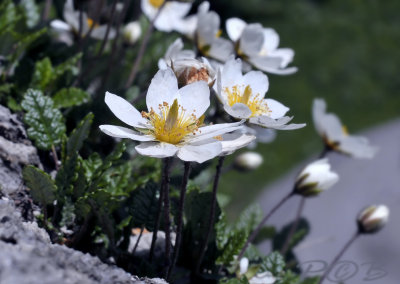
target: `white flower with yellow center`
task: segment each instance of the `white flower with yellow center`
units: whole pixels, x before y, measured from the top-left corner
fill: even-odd
[[[294,55],[294,51],[289,48],[278,48],[279,44],[279,36],[275,30],[270,28],[265,28],[260,24],[248,24],[244,21],[238,18],[231,18],[227,20],[226,25],[227,32],[230,38],[235,44],[237,54],[248,63],[260,70],[273,74],[286,75],[297,72],[297,67],[287,67],[288,64],[292,62]]]
[[[323,139],[327,147],[331,149],[348,155],[357,158],[373,158],[377,152],[378,148],[370,145],[368,140],[364,137],[351,135],[350,136],[345,126],[343,126],[339,118],[335,114],[326,112],[326,102],[322,99],[315,99],[313,103],[312,115],[313,115],[314,126],[319,134]]]
[[[51,21],[50,26],[57,31],[60,32],[60,36],[65,43],[69,45],[73,44],[73,39],[74,35],[78,35],[80,30],[80,12],[74,9],[73,0],[67,0],[64,6],[63,15],[65,22],[60,20],[55,20]],[[100,40],[103,40],[106,34],[107,29],[107,25],[99,25],[92,20],[84,11],[82,14],[82,26],[81,28],[82,36],[86,35],[93,26],[93,29],[89,37]],[[111,28],[108,35],[108,41],[116,37],[116,33],[115,29]]]
[[[155,28],[160,31],[167,32],[176,31],[185,35],[191,36],[196,26],[196,17],[192,16],[185,18],[191,9],[192,3],[187,3],[175,1],[168,1],[164,4],[165,0],[141,0],[141,8],[144,14],[151,20],[155,18],[160,8],[162,8],[154,24]]]
[[[240,260],[239,265],[239,276],[245,275],[248,280],[249,284],[272,284],[276,282],[276,279],[270,271],[260,272],[262,273],[257,273],[258,271],[259,270],[255,267],[251,267],[249,270],[249,260],[245,257],[244,257]]]
[[[235,147],[239,141],[232,139],[230,144],[227,139],[228,145],[223,145],[220,140],[224,134],[241,129],[242,122],[234,123],[217,124],[203,127],[204,114],[210,104],[210,93],[208,85],[203,80],[178,89],[177,79],[171,69],[159,70],[152,80],[147,93],[146,102],[148,111],[141,113],[127,101],[120,97],[107,92],[105,99],[107,105],[117,118],[134,128],[136,130],[114,125],[101,125],[100,129],[108,135],[119,138],[129,138],[143,143],[135,147],[139,154],[159,158],[176,156],[182,160],[201,163],[224,153],[228,146]]]
[[[204,2],[198,7],[197,20],[197,27],[195,33],[195,38],[197,46],[202,55],[215,59],[219,61],[224,62],[229,59],[234,52],[233,44],[228,40],[221,38],[220,21],[219,15],[213,11],[209,11],[209,2]]]
[[[181,38],[178,38],[169,46],[164,56],[164,57],[159,59],[158,64],[159,69],[166,69],[171,66],[171,62],[176,61],[174,60],[189,59],[195,59],[196,55],[194,51],[192,50],[186,50],[185,51],[183,42]]]
[[[306,124],[287,124],[292,118],[285,115],[289,109],[285,106],[277,101],[272,99],[265,99],[264,97],[269,87],[268,77],[260,71],[251,71],[244,75],[241,73],[242,65],[241,60],[232,58],[227,62],[219,72],[217,76],[216,92],[219,99],[222,103],[226,112],[237,119],[247,119],[250,125],[253,124],[266,128],[284,130],[291,130],[301,128]]]

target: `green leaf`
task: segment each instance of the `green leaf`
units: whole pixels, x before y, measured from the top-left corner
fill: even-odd
[[[247,231],[245,230],[235,230],[230,232],[230,235],[228,240],[224,248],[223,247],[223,251],[222,255],[220,255],[216,261],[217,264],[228,265],[232,262],[239,253],[243,247],[247,239],[248,235]]]
[[[144,226],[146,228],[150,231],[154,231],[155,220],[157,213],[158,207],[159,193],[160,185],[153,182],[149,182],[144,186],[137,189],[133,192],[133,199],[132,204],[130,207],[130,214],[132,217],[133,226],[138,227]]]
[[[278,276],[282,274],[286,265],[283,256],[278,252],[273,252],[268,255],[269,256],[264,257],[262,262],[260,266],[260,270],[258,271],[270,271],[274,276]]]
[[[271,226],[264,226],[266,227],[262,227],[253,242],[254,244],[258,244],[266,240],[267,239],[272,239],[274,238],[276,234],[276,230],[275,227]]]
[[[33,200],[42,204],[43,206],[48,205],[53,203],[55,199],[55,193],[57,189],[53,181],[50,176],[43,171],[33,166],[26,166],[23,171],[23,177],[25,181],[27,186],[30,190]]]
[[[307,220],[303,218],[301,218],[298,223],[297,229],[296,230],[291,239],[290,244],[289,242],[288,253],[290,254],[292,248],[295,246],[304,239],[304,238],[308,233],[310,229],[310,228],[309,224]],[[281,250],[287,238],[293,224],[293,222],[292,222],[287,225],[283,227],[279,233],[275,235],[273,242],[273,246],[274,250]]]
[[[36,62],[33,76],[31,84],[32,87],[35,88],[43,90],[52,82],[54,75],[52,63],[48,57]]]
[[[320,277],[318,276],[314,276],[316,277],[307,278],[302,281],[301,284],[318,284],[320,280]]]
[[[240,279],[234,278],[229,279],[225,278],[219,281],[220,284],[249,284],[249,283],[246,277],[244,276],[243,275]]]
[[[28,28],[32,28],[37,24],[38,24],[40,17],[38,6],[36,5],[35,0],[20,0],[20,5],[24,14],[25,18],[25,22]]]
[[[227,222],[225,213],[223,212],[222,211],[219,221],[215,224],[216,236],[216,243],[217,247],[219,250],[223,250],[225,246],[229,239],[229,230]]]
[[[89,101],[90,95],[86,92],[78,88],[77,88],[71,87],[73,88],[64,88],[59,91],[55,94],[53,98],[54,102],[56,108],[66,108],[80,105]]]
[[[18,20],[21,18],[17,13],[15,4],[11,1],[7,0],[0,4],[0,35],[4,34],[11,31],[14,27]]]
[[[54,67],[54,76],[56,79],[60,77],[66,73],[66,72],[70,72],[74,75],[77,75],[79,72],[79,68],[77,67],[78,63],[82,56],[82,53],[79,53],[74,56],[70,58],[64,62]]]
[[[99,154],[97,153],[93,153],[85,160],[81,159],[82,167],[84,171],[87,182],[90,182],[93,178],[93,176],[100,167],[102,166],[103,162]]]
[[[66,226],[66,227],[74,225],[76,216],[74,210],[75,212],[75,207],[73,203],[70,201],[66,201],[62,209],[61,216],[61,220],[59,224],[60,227]]]
[[[58,172],[57,171],[56,179],[55,179],[59,194],[59,198],[61,202],[64,200],[65,196],[70,195],[71,195],[73,191],[74,183],[77,180],[78,176],[77,172],[78,162],[78,158],[76,152],[75,154],[68,158],[66,160],[62,165]]]
[[[257,225],[261,222],[263,216],[263,212],[259,204],[252,204],[245,209],[239,217],[238,221],[236,223],[236,229],[239,230],[247,230],[249,233],[253,231]]]
[[[62,142],[62,138],[66,131],[61,112],[53,107],[53,102],[50,98],[43,95],[41,91],[30,89],[28,89],[21,104],[22,108],[27,112],[24,117],[26,124],[30,126],[27,131],[29,137],[36,141],[35,142],[37,147],[43,150],[49,150],[53,145],[57,145]]]
[[[79,151],[82,147],[84,140],[86,140],[89,135],[94,116],[92,113],[88,113],[79,124],[72,132],[67,142],[66,151],[67,157],[71,156]]]

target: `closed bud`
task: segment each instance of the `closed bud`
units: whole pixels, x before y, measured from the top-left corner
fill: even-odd
[[[263,162],[263,158],[259,153],[255,152],[244,152],[236,157],[234,163],[234,167],[239,170],[246,171],[248,171],[255,170],[261,166]]]
[[[358,220],[357,220],[360,232],[363,233],[374,233],[378,231],[387,223],[389,215],[389,210],[387,206],[383,205],[372,205],[362,210],[358,217]]]
[[[204,63],[196,59],[188,58],[178,59],[172,62],[171,66],[178,80],[178,83],[180,87],[199,81],[204,81],[211,86],[212,86],[214,82],[215,72],[211,66],[206,59],[203,59]]]
[[[298,176],[296,180],[294,191],[296,193],[307,197],[311,196],[315,196],[333,186],[339,179],[338,174],[330,170],[330,165],[328,159],[320,159],[310,164],[304,168]]]
[[[135,21],[136,22],[131,22],[127,24],[124,28],[123,33],[124,39],[130,44],[135,44],[141,36],[142,32],[142,30],[139,22]]]

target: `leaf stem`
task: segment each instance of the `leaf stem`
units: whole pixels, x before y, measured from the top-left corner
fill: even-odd
[[[289,199],[295,194],[292,190],[291,192],[281,199],[270,211],[263,219],[258,225],[249,237],[246,242],[239,254],[238,259],[237,257],[238,262],[243,256],[246,250],[249,245],[256,237],[265,223],[275,212],[278,209]]]
[[[218,160],[218,163],[216,167],[216,173],[214,179],[212,194],[212,200],[211,209],[208,222],[208,226],[204,241],[201,248],[200,253],[195,269],[196,274],[198,274],[204,257],[207,250],[208,244],[212,229],[213,229],[214,225],[215,214],[217,201],[217,190],[222,168],[224,162],[225,156],[221,156]]]
[[[178,258],[181,242],[182,237],[183,219],[183,215],[185,199],[187,186],[189,178],[191,167],[191,166],[190,162],[184,162],[184,173],[181,186],[180,195],[179,208],[178,213],[177,230],[175,243],[173,255],[172,262],[171,266],[168,272],[167,279],[169,278],[173,270]]]
[[[329,274],[332,269],[337,262],[351,245],[360,235],[360,233],[358,230],[350,239],[345,245],[342,249],[334,259],[328,268],[321,277],[318,283],[321,284],[324,280]]]
[[[154,29],[154,24],[164,7],[167,2],[168,1],[164,1],[162,5],[159,8],[155,16],[151,21],[149,27],[148,27],[144,36],[141,43],[138,54],[133,65],[127,81],[124,88],[128,89],[132,84],[133,83],[137,73],[140,64],[147,46],[150,38]]]
[[[301,200],[296,215],[295,220],[291,227],[284,244],[280,252],[283,255],[285,255],[289,248],[290,243],[295,232],[298,226],[301,214],[304,208],[306,198],[303,196],[301,196]]]

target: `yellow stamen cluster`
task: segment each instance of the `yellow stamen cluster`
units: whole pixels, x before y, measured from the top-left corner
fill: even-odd
[[[95,28],[96,28],[100,25],[97,23],[95,23],[93,19],[89,18],[87,18],[87,24],[90,29],[93,25],[94,27]]]
[[[161,6],[164,2],[166,0],[149,0],[150,4],[155,8],[157,8],[161,7]]]
[[[149,113],[142,112],[143,117],[149,120],[149,121],[153,127],[147,134],[153,135],[157,140],[172,144],[178,144],[183,141],[184,137],[191,133],[195,135],[202,123],[202,120],[197,118],[195,114],[187,114],[185,109],[180,104],[179,106],[176,99],[171,106],[165,102],[159,105],[159,112],[155,112],[152,108]]]
[[[241,103],[247,105],[252,112],[251,117],[262,115],[269,115],[271,111],[266,103],[263,98],[258,94],[252,96],[252,89],[248,84],[242,92],[244,86],[236,85],[230,88],[228,87],[224,87],[224,91],[227,96],[229,106],[232,106],[237,103]]]

